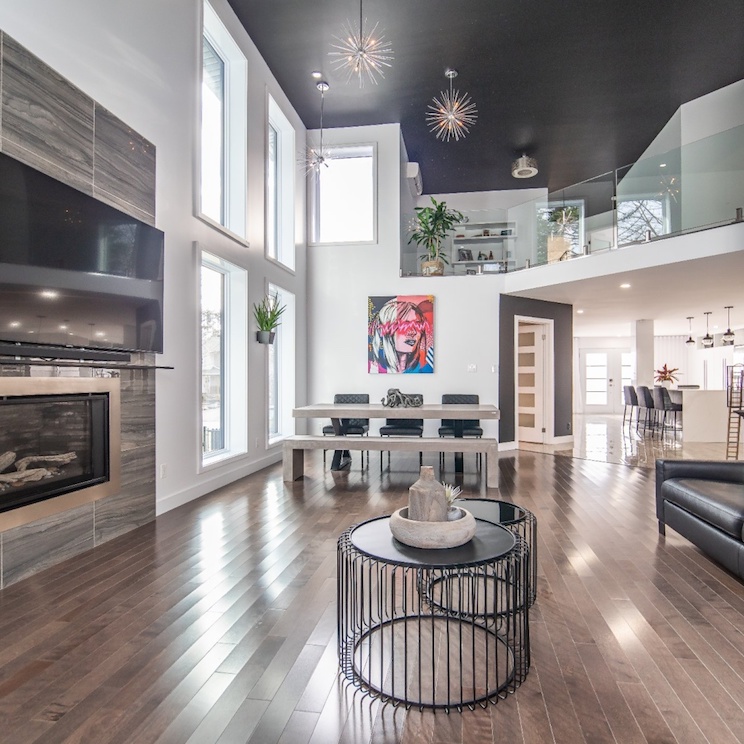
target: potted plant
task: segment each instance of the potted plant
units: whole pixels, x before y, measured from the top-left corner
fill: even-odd
[[[253,308],[253,313],[258,328],[257,335],[257,342],[264,344],[272,344],[275,337],[275,330],[281,322],[281,316],[286,309],[286,305],[279,305],[278,295],[266,295],[263,298],[260,303],[254,303]]]
[[[415,207],[414,227],[408,243],[414,242],[423,249],[424,253],[420,257],[423,276],[442,275],[444,271],[444,264],[449,263],[447,257],[442,250],[442,244],[445,237],[455,224],[465,221],[462,213],[456,210],[448,209],[444,201],[438,202],[432,197],[432,206],[420,207]]]
[[[672,382],[676,382],[678,379],[675,374],[679,368],[668,368],[665,363],[662,368],[655,371],[655,382],[668,385],[669,386]]]

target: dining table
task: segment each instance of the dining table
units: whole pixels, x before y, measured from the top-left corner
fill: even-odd
[[[483,403],[477,404],[444,404],[438,403],[407,407],[401,406],[386,406],[381,403],[351,404],[317,403],[294,408],[292,414],[294,418],[323,419],[330,418],[337,436],[345,436],[345,421],[352,419],[439,419],[451,421],[455,439],[463,437],[464,424],[466,420],[494,421],[499,419],[500,411],[496,405]],[[331,470],[340,470],[350,465],[349,451],[335,450]],[[463,473],[463,453],[455,453],[455,472]]]

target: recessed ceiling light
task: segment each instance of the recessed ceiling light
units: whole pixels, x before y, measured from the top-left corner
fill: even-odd
[[[662,168],[664,168],[668,165],[665,163],[661,163],[659,167]]]
[[[311,77],[314,79],[318,80],[322,78],[322,72],[316,70],[316,71],[311,72]]]
[[[9,323],[9,326],[12,328],[16,328],[20,326],[20,322],[16,321],[13,321]]]
[[[625,289],[627,289],[631,287],[632,286],[628,283],[624,283],[620,285],[620,288]]]
[[[61,330],[67,330],[68,326],[63,324],[59,326],[60,331]]]
[[[98,337],[102,337],[105,336],[105,332],[104,332],[99,331],[94,334]]]
[[[584,312],[584,310],[583,309],[579,309],[575,312],[577,312],[577,314],[583,314]]]

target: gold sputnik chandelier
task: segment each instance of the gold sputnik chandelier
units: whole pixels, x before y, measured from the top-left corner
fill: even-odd
[[[377,85],[377,76],[384,79],[384,67],[391,67],[391,63],[394,58],[391,42],[385,40],[384,32],[378,29],[379,23],[375,23],[371,30],[365,31],[362,4],[360,0],[358,29],[349,21],[342,27],[342,36],[333,36],[339,42],[331,45],[336,51],[329,52],[329,56],[333,58],[331,64],[337,70],[346,69],[348,76],[347,81],[356,75],[359,80],[359,84],[362,88],[366,79]]]
[[[426,120],[431,132],[435,134],[437,138],[447,142],[453,139],[457,141],[465,136],[477,119],[477,108],[467,93],[461,95],[459,91],[453,89],[453,80],[458,74],[456,70],[449,68],[445,70],[445,76],[449,79],[449,90],[441,91],[438,98],[434,97],[432,103],[427,106],[429,110],[426,115]]]

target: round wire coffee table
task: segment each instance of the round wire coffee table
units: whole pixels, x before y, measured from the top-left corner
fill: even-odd
[[[364,691],[394,704],[449,710],[494,703],[516,689],[529,672],[528,550],[522,537],[495,523],[478,519],[474,538],[459,548],[431,550],[408,547],[394,539],[389,528],[389,517],[379,517],[347,529],[338,540],[337,608],[339,661],[346,678]]]
[[[522,537],[529,552],[529,571],[528,575],[529,585],[527,592],[528,600],[530,605],[535,604],[537,588],[537,521],[533,513],[525,508],[506,501],[490,499],[459,499],[456,503],[461,504],[478,519],[483,519],[503,526]]]

